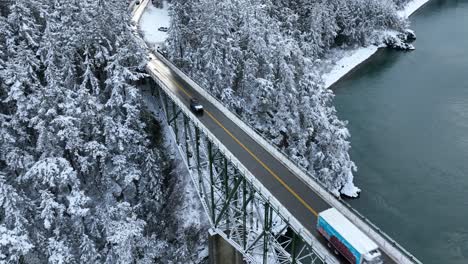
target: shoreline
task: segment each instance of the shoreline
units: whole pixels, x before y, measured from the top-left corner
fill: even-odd
[[[373,45],[366,47],[361,47],[345,51],[347,54],[337,61],[334,64],[330,71],[322,75],[322,79],[324,83],[325,88],[328,89],[342,78],[348,74],[359,65],[366,61],[379,50],[379,46]],[[407,18],[430,0],[414,0],[406,4],[407,5],[402,10],[398,11],[398,14],[403,17]],[[354,185],[354,179],[345,184],[340,192],[343,195],[349,198],[358,198],[361,191],[359,188]]]
[[[371,45],[371,46],[354,49],[347,51],[348,55],[346,55],[342,58],[337,61],[329,72],[322,75],[322,77],[324,84],[327,89],[346,75],[359,65],[363,63],[378,51],[379,47],[375,45]],[[421,7],[426,4],[429,0],[414,0],[406,4],[406,5],[403,9],[398,11],[398,14],[403,17],[407,18]]]

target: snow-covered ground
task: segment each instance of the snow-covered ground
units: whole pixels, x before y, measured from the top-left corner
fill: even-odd
[[[163,27],[169,27],[170,23],[170,18],[168,10],[170,5],[165,1],[163,1],[163,8],[156,8],[150,1],[141,18],[139,26],[144,38],[149,44],[151,48],[155,48],[163,44],[167,37],[167,32],[163,32],[158,30],[158,28]]]
[[[374,45],[367,47],[362,47],[352,50],[344,51],[342,59],[338,60],[332,68],[330,72],[327,73],[322,76],[324,83],[327,88],[336,82],[354,68],[374,54],[378,49],[378,47]]]
[[[328,88],[344,76],[354,68],[366,60],[371,56],[376,53],[379,47],[374,45],[371,45],[367,47],[362,47],[345,51],[342,54],[341,59],[337,60],[331,68],[332,69],[321,76],[323,80],[326,88]],[[418,9],[430,0],[413,0],[406,5],[402,10],[398,12],[400,16],[408,17]]]
[[[398,12],[399,15],[403,17],[408,17],[425,4],[430,0],[414,0],[410,2],[404,8]]]

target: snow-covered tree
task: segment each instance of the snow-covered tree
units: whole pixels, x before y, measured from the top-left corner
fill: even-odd
[[[67,246],[65,242],[61,240],[57,240],[54,238],[49,238],[48,241],[47,249],[48,255],[48,263],[57,264],[64,264],[69,263],[73,261],[72,249],[68,246]]]
[[[11,185],[7,183],[6,175],[0,172],[0,221],[1,219],[0,228],[0,262],[19,262],[34,246],[30,238],[26,229],[29,223],[25,217],[26,210],[28,207],[26,199],[20,195],[16,189]]]
[[[86,235],[86,234],[82,236],[79,249],[80,251],[80,255],[79,262],[82,263],[88,263],[92,264],[99,263],[100,258],[100,254],[98,253],[94,242]]]
[[[23,258],[33,247],[24,231],[18,229],[20,228],[8,229],[4,225],[0,225],[0,262],[5,263],[16,263],[20,262]]]

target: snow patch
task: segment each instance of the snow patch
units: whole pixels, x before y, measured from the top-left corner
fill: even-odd
[[[398,15],[399,15],[402,17],[408,18],[408,17],[425,4],[430,0],[414,0],[410,2],[406,4],[406,5],[402,10],[398,11]]]
[[[378,47],[374,45],[367,47],[363,47],[351,50],[348,53],[347,51],[345,56],[336,62],[334,66],[330,72],[323,75],[322,77],[326,88],[328,88],[340,79],[350,71],[357,66],[374,54],[378,49]]]
[[[163,8],[157,8],[150,2],[149,2],[145,11],[141,18],[139,25],[145,40],[152,46],[158,46],[162,45],[168,36],[167,32],[159,31],[158,28],[163,27],[168,28],[170,24],[169,7],[170,6],[167,1],[163,1]]]

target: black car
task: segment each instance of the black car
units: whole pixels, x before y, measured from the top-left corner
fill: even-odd
[[[168,27],[159,27],[158,30],[159,31],[163,32],[167,32],[168,31]]]
[[[167,57],[168,54],[165,48],[163,47],[161,47],[157,46],[156,51],[164,57]]]
[[[193,98],[191,99],[190,100],[190,108],[194,113],[199,114],[203,114],[203,107],[199,102],[197,99]]]

